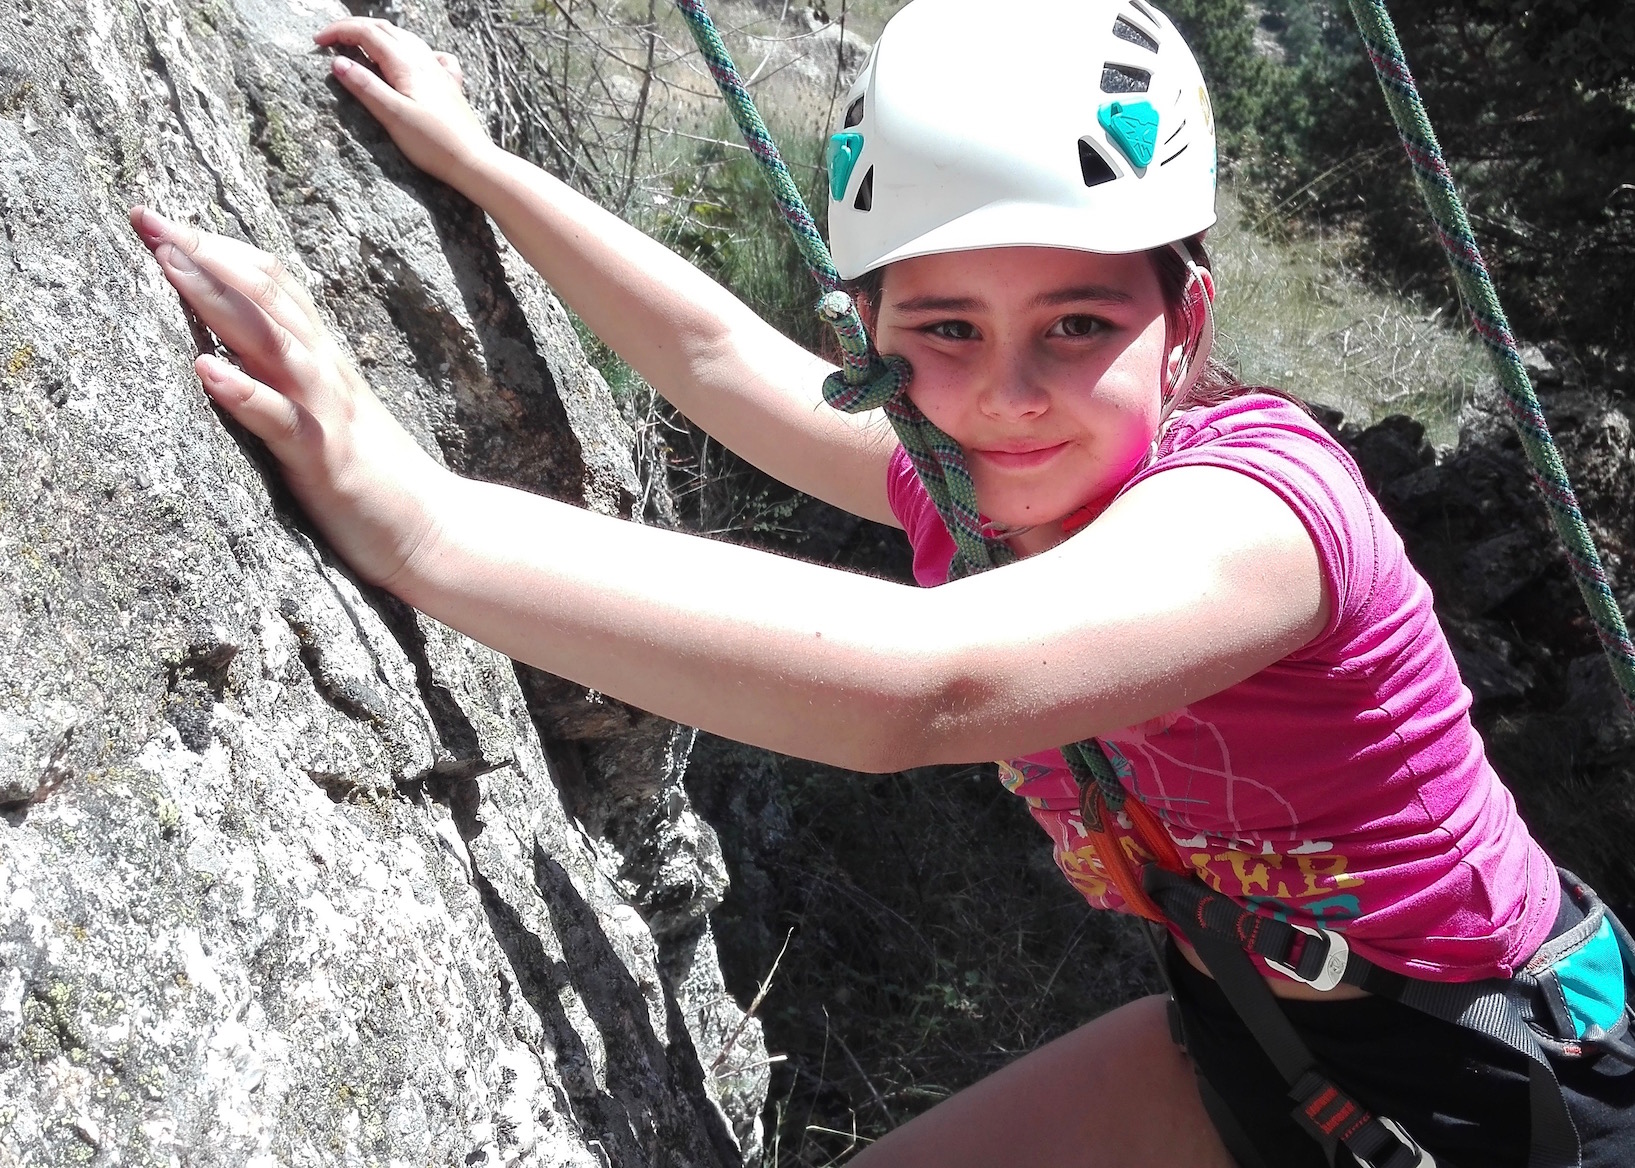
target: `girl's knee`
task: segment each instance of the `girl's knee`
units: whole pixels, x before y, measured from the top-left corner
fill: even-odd
[[[1232,1168],[1199,1099],[1191,1065],[1170,1039],[1165,998],[1154,996],[1126,1004],[1010,1064],[885,1137],[850,1162],[857,1168],[997,1168],[1004,1165],[1047,1164],[1078,1168],[1131,1163],[1192,1168]]]

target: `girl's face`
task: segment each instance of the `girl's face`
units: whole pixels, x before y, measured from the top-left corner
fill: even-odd
[[[932,421],[965,450],[981,511],[990,522],[1003,528],[1029,528],[1010,540],[1017,552],[1030,555],[1064,539],[1062,521],[1086,506],[1105,503],[1145,457],[1159,425],[1167,350],[1165,305],[1153,264],[1146,254],[1112,255],[1033,247],[1009,247],[918,257],[893,263],[886,271],[874,320],[880,350],[906,357],[915,369],[908,396]]]

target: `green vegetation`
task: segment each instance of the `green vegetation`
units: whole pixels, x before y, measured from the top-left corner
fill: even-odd
[[[1239,154],[1244,138],[1264,119],[1267,103],[1277,100],[1275,67],[1255,49],[1255,24],[1245,4],[1223,0],[1169,0],[1159,6],[1177,25],[1197,58],[1210,92],[1223,159],[1227,164]]]
[[[656,200],[644,228],[729,288],[760,315],[809,348],[822,352],[832,347],[832,336],[813,311],[820,292],[783,222],[778,207],[751,153],[739,146],[737,129],[723,117],[696,147],[681,176],[672,181],[669,193]],[[819,216],[826,203],[822,141],[808,130],[773,124],[771,128],[806,203]]]
[[[1546,5],[1510,0],[1447,0],[1433,5],[1393,4],[1398,32],[1446,154],[1467,199],[1476,233],[1519,335],[1626,349],[1635,341],[1635,318],[1627,309],[1635,293],[1635,34],[1627,6],[1618,0],[1554,0]],[[1260,23],[1285,56],[1263,79],[1238,168],[1259,187],[1265,213],[1351,229],[1357,256],[1377,278],[1437,300],[1446,299],[1449,281],[1374,78],[1344,6],[1333,0],[1268,0]]]
[[[1450,444],[1457,438],[1456,415],[1490,371],[1485,353],[1463,327],[1442,309],[1428,310],[1409,299],[1380,290],[1350,262],[1355,241],[1310,232],[1278,238],[1263,225],[1247,222],[1243,202],[1229,189],[1218,200],[1220,222],[1209,238],[1220,290],[1217,353],[1248,383],[1280,386],[1312,402],[1341,410],[1349,419],[1365,425],[1395,413],[1409,414],[1425,425],[1432,443]]]
[[[664,170],[673,178],[632,207],[627,217],[731,289],[765,319],[814,351],[835,354],[833,336],[813,312],[819,291],[781,221],[777,206],[753,158],[737,144],[737,130],[723,117],[689,140],[686,150]],[[675,515],[658,515],[698,532],[748,540],[789,550],[802,535],[794,513],[809,502],[803,495],[767,477],[689,425],[616,355],[581,326],[581,340],[638,434],[638,458],[643,478],[662,478],[676,504]],[[810,132],[791,132],[786,126],[773,129],[809,205],[822,207],[821,142]]]

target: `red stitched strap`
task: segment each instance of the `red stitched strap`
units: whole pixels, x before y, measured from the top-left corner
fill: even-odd
[[[1375,1168],[1411,1168],[1423,1162],[1420,1150],[1410,1142],[1406,1142],[1358,1102],[1319,1071],[1314,1070],[1306,1073],[1288,1094],[1298,1102],[1292,1113],[1294,1120],[1320,1143],[1330,1147],[1336,1142],[1342,1144],[1363,1164]]]

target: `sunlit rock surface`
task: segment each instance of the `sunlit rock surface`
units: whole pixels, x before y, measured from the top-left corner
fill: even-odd
[[[756,1150],[767,1070],[759,1033],[724,993],[706,918],[725,886],[713,834],[694,817],[678,782],[690,739],[665,724],[626,714],[591,732],[561,714],[599,701],[530,675],[557,703],[527,699],[513,664],[353,580],[282,493],[261,450],[207,404],[190,369],[197,346],[177,299],[125,222],[133,202],[251,241],[281,257],[311,288],[374,388],[424,445],[454,468],[619,512],[635,488],[627,430],[556,301],[471,206],[410,168],[369,117],[336,89],[310,34],[346,9],[306,0],[6,0],[0,7],[0,928],[0,1164],[375,1164],[730,1165]],[[464,57],[480,105],[488,82],[470,13],[411,3],[396,18]],[[617,806],[588,814],[562,795],[564,766],[583,788],[588,759],[627,761]]]

